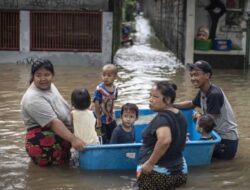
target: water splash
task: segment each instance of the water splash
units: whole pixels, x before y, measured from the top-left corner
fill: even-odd
[[[152,34],[151,35],[151,30],[148,20],[145,19],[141,16],[137,16],[135,19],[136,23],[135,27],[137,32],[135,34],[135,44],[148,44],[148,41],[150,37]]]

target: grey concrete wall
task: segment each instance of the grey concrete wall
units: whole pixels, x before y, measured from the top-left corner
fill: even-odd
[[[105,30],[103,30],[102,39],[102,63],[111,63],[112,59],[112,46],[113,32],[112,34],[113,28],[113,13],[108,12],[104,12],[103,15],[103,27],[101,27]]]
[[[20,14],[20,51],[24,53],[27,52],[25,53],[29,52],[30,48],[30,29],[29,31],[30,25],[30,12],[28,11],[21,11]]]
[[[194,50],[194,41],[195,35],[194,31],[195,25],[195,1],[197,0],[187,0],[186,15],[186,26],[185,45],[185,64],[187,63],[191,63],[193,62]]]
[[[74,64],[97,65],[102,65],[111,62],[112,52],[112,47],[113,13],[109,12],[103,12],[103,23],[102,40],[103,38],[102,45],[102,52],[96,52],[92,53],[88,52],[58,52],[34,51],[30,51],[30,38],[29,40],[30,34],[29,26],[30,16],[29,11],[20,11],[20,51],[0,51],[0,63],[9,63],[24,62],[31,57],[42,58],[46,58],[50,59],[53,63],[66,64]]]
[[[97,10],[108,11],[109,7],[109,0],[0,0],[0,9],[12,9],[33,10],[35,9],[40,10],[85,10],[83,9],[92,10]]]
[[[146,17],[148,17],[158,37],[165,45],[168,48],[184,63],[185,49],[185,39],[186,17],[186,0],[153,0],[155,1],[149,0],[144,0],[144,13]]]
[[[244,3],[244,11],[250,14],[250,0],[245,0]]]

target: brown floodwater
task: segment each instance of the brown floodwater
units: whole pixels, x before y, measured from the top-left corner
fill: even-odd
[[[41,168],[33,164],[26,154],[24,147],[24,139],[25,129],[20,114],[20,101],[21,97],[28,85],[30,65],[2,64],[0,66],[0,138],[0,189],[104,189],[133,189],[135,180],[135,171],[84,171],[66,166],[62,167]],[[203,188],[210,189],[247,189],[250,185],[250,153],[249,149],[250,137],[249,123],[250,107],[250,74],[248,71],[236,70],[214,70],[213,82],[219,85],[223,88],[231,103],[236,115],[239,126],[240,141],[238,154],[234,160],[230,161],[212,161],[212,165],[200,167],[191,167],[187,185],[182,189],[199,189]],[[147,106],[148,91],[152,82],[161,78],[174,80],[178,86],[177,95],[177,101],[189,99],[195,95],[196,91],[191,85],[188,72],[181,68],[177,68],[174,70],[167,69],[159,74],[158,69],[151,69],[155,66],[152,63],[152,68],[138,67],[142,70],[140,71],[133,68],[130,72],[126,66],[119,65],[119,77],[116,83],[120,90],[119,98],[116,103],[116,108],[127,101],[136,103],[141,107]],[[55,65],[56,74],[55,83],[67,101],[69,101],[71,91],[76,87],[87,87],[92,94],[100,79],[100,68],[96,67],[86,67],[79,65]],[[147,76],[146,72],[150,72],[152,77]]]
[[[68,166],[43,168],[37,166],[32,163],[26,153],[24,147],[24,143],[25,127],[22,120],[20,110],[20,101],[23,94],[27,88],[30,72],[30,65],[18,64],[0,64],[0,157],[0,189],[7,190],[17,189],[36,190],[76,190],[80,189],[93,190],[120,190],[135,189],[135,171],[86,171],[76,168],[72,168]],[[211,164],[207,166],[189,168],[188,183],[180,189],[249,189],[250,185],[250,123],[250,72],[247,70],[218,70],[214,69],[214,74],[211,81],[222,87],[230,102],[236,115],[240,137],[239,148],[236,158],[230,161],[223,161],[213,160]],[[115,104],[118,109],[123,103],[130,102],[135,103],[142,107],[147,107],[148,103],[149,91],[154,81],[166,79],[174,81],[178,85],[177,96],[177,101],[191,99],[195,95],[197,91],[190,82],[189,73],[182,67],[171,53],[163,52],[153,49],[142,38],[140,41],[136,41],[134,47],[123,48],[118,51],[115,61],[119,69],[118,78],[115,82],[119,89],[118,99]],[[55,83],[59,90],[67,101],[69,101],[72,90],[77,87],[86,87],[92,94],[96,86],[100,81],[100,67],[92,67],[80,65],[55,65]],[[141,20],[141,27],[146,20]],[[108,161],[112,161],[112,155]]]

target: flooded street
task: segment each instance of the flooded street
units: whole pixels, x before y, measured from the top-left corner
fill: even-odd
[[[151,43],[150,45],[149,42],[153,37],[150,30],[149,26],[148,21],[141,17],[137,17],[136,28],[137,33],[135,34],[136,40],[135,38],[134,46],[121,48],[117,53],[115,58],[115,62],[119,67],[119,78],[117,84],[120,89],[119,101],[123,102],[130,101],[139,105],[147,105],[147,99],[149,95],[149,91],[154,81],[165,79],[170,79],[170,76],[176,74],[176,69],[182,67],[181,64],[175,57],[172,53],[165,51],[160,51],[151,47]]]
[[[28,86],[30,70],[30,65],[0,64],[0,159],[0,190],[22,189],[33,190],[60,190],[76,190],[80,189],[93,190],[123,190],[134,189],[135,177],[135,171],[84,171],[80,169],[75,169],[68,166],[60,167],[40,168],[32,163],[26,153],[24,147],[24,140],[25,128],[22,121],[20,113],[20,102],[22,95]],[[139,17],[136,23],[137,34],[134,46],[121,48],[117,53],[115,61],[119,69],[118,77],[116,84],[119,89],[118,99],[116,103],[116,107],[120,107],[123,103],[128,102],[136,103],[141,107],[147,107],[148,103],[149,91],[154,81],[166,79],[167,80],[173,80],[178,86],[176,102],[193,98],[197,91],[192,85],[190,81],[189,73],[180,65],[178,61],[171,53],[157,49],[149,44],[151,32],[147,20]],[[212,82],[222,87],[228,98],[236,115],[239,126],[240,141],[238,154],[234,160],[230,161],[220,161],[214,160],[210,166],[194,167],[189,168],[188,184],[180,189],[249,189],[250,185],[250,132],[249,128],[250,102],[250,72],[241,70],[218,70],[214,69]],[[97,67],[91,67],[80,65],[55,65],[55,84],[69,103],[71,91],[77,87],[86,87],[93,94],[95,87],[100,81],[100,74],[101,68]]]

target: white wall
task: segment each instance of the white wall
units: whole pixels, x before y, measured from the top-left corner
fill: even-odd
[[[193,62],[194,44],[194,40],[195,34],[194,36],[195,30],[194,32],[195,26],[195,8],[196,0],[187,0],[187,6],[186,19],[187,17],[186,24],[186,39],[185,46],[186,44],[185,51],[185,64],[187,63],[191,63]]]
[[[30,12],[28,11],[20,11],[20,51],[24,53],[28,53],[30,49],[30,29],[29,31],[30,25]]]

